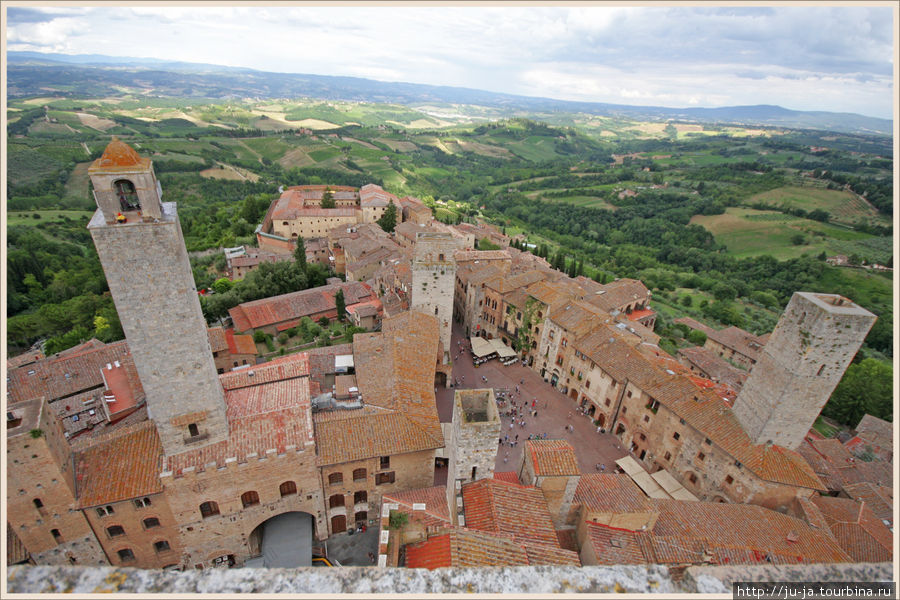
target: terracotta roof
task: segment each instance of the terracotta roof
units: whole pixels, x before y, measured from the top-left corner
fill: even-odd
[[[497,536],[461,528],[456,529],[433,536],[423,542],[406,546],[406,568],[482,567],[541,565],[562,565],[581,566],[578,555],[574,552],[550,545],[517,542],[505,536]]]
[[[708,334],[712,333],[716,330],[712,328],[689,317],[681,317],[673,320],[673,323],[681,324],[685,324],[690,328],[694,330],[698,330]]]
[[[437,357],[439,335],[437,321],[433,316],[411,311],[383,320],[381,333],[356,334],[353,346],[354,364],[360,392],[365,406],[383,410],[364,417],[357,411],[318,412],[315,417],[319,464],[333,464],[367,457],[389,455],[444,447],[444,442],[434,398],[434,367]]]
[[[889,463],[877,460],[870,462],[866,462],[853,456],[839,440],[833,438],[818,440],[808,436],[799,446],[798,451],[812,467],[814,471],[826,484],[828,490],[837,491],[842,489],[844,485],[865,482],[888,487],[893,487],[893,466]]]
[[[106,384],[104,398],[111,418],[118,414],[128,411],[144,400],[144,394],[133,359],[130,355],[116,364],[111,364],[100,370]],[[110,398],[114,399],[111,403]]]
[[[150,158],[141,158],[134,149],[127,144],[115,137],[107,146],[100,158],[96,159],[89,168],[89,172],[97,170],[132,170],[136,168],[144,169],[149,168],[150,162]]]
[[[891,532],[866,504],[847,498],[815,496],[811,500],[820,510],[838,542],[856,562],[888,562],[892,560],[893,537]]]
[[[228,345],[225,336],[225,331],[223,327],[210,327],[208,330],[208,337],[212,352],[220,352],[228,349]]]
[[[893,502],[893,489],[885,486],[881,486],[866,482],[850,484],[845,485],[843,489],[851,498],[864,503],[873,513],[879,519],[893,523],[894,519]]]
[[[892,450],[893,446],[893,428],[892,423],[867,414],[862,417],[856,428],[857,434],[859,437],[872,444],[879,447]]]
[[[457,263],[491,261],[502,260],[511,261],[511,254],[506,250],[492,250],[488,251],[468,250],[455,250],[454,257]]]
[[[631,478],[624,474],[584,473],[579,479],[574,497],[575,503],[584,505],[586,509],[599,512],[645,512],[651,509],[649,499]]]
[[[382,504],[395,503],[399,505],[397,509],[409,515],[410,519],[431,527],[450,526],[450,521],[446,490],[446,486],[436,486],[434,487],[387,493],[382,496]],[[412,508],[417,504],[425,506],[424,510]]]
[[[9,402],[14,403],[42,396],[52,400],[72,395],[87,390],[103,386],[103,380],[100,369],[117,360],[123,360],[128,354],[128,347],[125,341],[104,344],[95,340],[65,352],[42,359],[32,364],[8,370],[7,390]]]
[[[154,422],[145,421],[120,430],[114,437],[98,441],[75,456],[76,486],[79,507],[84,508],[161,492],[163,488],[159,476],[161,469],[163,451]]]
[[[462,485],[462,493],[466,524],[468,528],[495,534],[500,534],[513,537],[516,541],[543,544],[558,548],[558,540],[543,493],[537,488],[517,485],[494,479],[483,479]]]
[[[308,369],[309,361],[305,352],[253,367],[251,377],[247,369],[220,375],[220,381],[225,389],[226,417],[229,427],[228,438],[224,441],[178,454],[166,458],[165,470],[179,475],[187,466],[203,470],[209,463],[215,463],[218,468],[224,466],[226,458],[235,457],[240,463],[254,454],[259,457],[265,457],[268,450],[273,450],[278,454],[285,453],[289,445],[302,450],[314,442],[311,414]]]
[[[628,320],[636,321],[645,317],[650,316],[655,314],[654,310],[647,308],[648,309],[634,310],[628,315]]]
[[[637,534],[633,531],[609,526],[604,524],[589,521],[585,523],[586,543],[591,545],[598,565],[639,564],[649,564],[648,560],[644,555],[638,540]]]
[[[579,475],[579,469],[574,450],[569,442],[562,440],[527,440],[525,444],[525,450],[531,458],[536,476],[556,476]]]
[[[505,472],[494,471],[493,478],[502,481],[519,485],[522,485],[516,472],[514,471],[503,471]]]
[[[29,350],[17,356],[11,357],[7,359],[7,368],[10,369],[16,368],[25,365],[30,364],[45,357],[42,351],[36,350]]]
[[[748,373],[733,366],[711,350],[701,347],[688,347],[679,349],[678,353],[687,361],[708,375],[710,379],[724,383],[736,390],[740,389],[747,377]]]
[[[645,285],[639,280],[625,278],[605,284],[601,284],[593,294],[585,297],[586,301],[599,307],[608,312],[619,309],[635,301],[649,300],[650,294]]]
[[[255,355],[257,351],[256,345],[251,335],[236,335],[233,329],[227,329],[225,333],[228,349],[231,354],[246,354]]]
[[[741,354],[754,360],[758,358],[759,352],[765,344],[757,336],[737,327],[732,326],[724,329],[708,333],[708,339],[716,342]]]
[[[243,303],[229,310],[236,330],[243,331],[272,325],[290,320],[299,319],[305,316],[335,313],[331,316],[336,316],[335,295],[339,289],[343,290],[346,305],[349,306],[356,303],[374,298],[374,294],[368,285],[357,281],[323,286],[249,302]]]

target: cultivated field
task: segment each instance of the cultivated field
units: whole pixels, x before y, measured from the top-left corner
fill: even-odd
[[[808,211],[819,209],[828,211],[834,221],[847,223],[862,222],[874,219],[885,221],[890,221],[887,217],[878,214],[873,208],[850,192],[839,190],[831,190],[814,187],[792,187],[779,188],[752,196],[747,200],[752,203],[759,202],[776,206],[782,206],[801,208]]]

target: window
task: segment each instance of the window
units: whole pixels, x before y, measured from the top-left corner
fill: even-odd
[[[559,355],[556,360],[556,364],[561,367],[563,363],[563,359],[562,355]]]
[[[733,477],[729,475],[725,477],[725,483],[730,485],[731,484],[733,483]]]
[[[33,501],[35,508],[39,509],[39,510],[43,508],[43,503],[41,499],[39,498],[34,498]]]
[[[297,494],[297,488],[295,482],[291,481],[288,481],[281,484],[279,489],[281,497],[285,497],[291,495]]]
[[[395,482],[395,475],[393,471],[385,473],[380,473],[376,475],[376,482],[375,480],[376,485],[391,483]]]
[[[379,468],[381,469],[385,469],[390,468],[390,457],[388,456],[382,456],[381,458],[380,456],[380,461]]]
[[[345,500],[344,495],[340,494],[336,494],[329,497],[329,508],[334,508],[341,507],[345,506]]]
[[[680,439],[680,433],[676,432],[673,435],[673,439],[678,440]]]
[[[643,418],[643,420],[645,423],[649,422],[650,419],[649,416],[645,415]]]
[[[139,499],[136,499],[133,501],[135,508],[141,509],[139,508],[150,507],[151,503],[150,499],[147,497]]]
[[[688,478],[689,480],[692,484],[696,484],[697,480],[697,478],[696,474],[692,473],[691,473]]]
[[[741,462],[736,460],[734,463],[735,466],[740,469],[742,467],[742,463]]]
[[[51,532],[52,536],[58,545],[64,541],[59,530],[60,529],[52,529]]]
[[[367,502],[367,491],[358,491],[354,493],[354,504],[365,503]]]
[[[249,491],[241,495],[241,501],[244,508],[259,504],[259,497],[257,492],[253,491]]]
[[[666,461],[670,461],[671,459],[671,454],[670,452],[666,452],[664,456],[664,458]]]
[[[548,335],[549,339],[554,339],[554,332],[552,331],[550,331]]]
[[[125,549],[121,549],[117,551],[119,559],[123,562],[129,562],[135,560],[134,552],[130,549],[126,548]]]
[[[114,514],[114,510],[112,506],[108,505],[105,508],[107,515],[111,515]]]
[[[188,430],[190,438],[191,437],[198,437],[199,435],[199,430],[197,425],[193,423],[188,425]]]
[[[646,436],[644,433],[640,433],[639,436],[640,440],[642,441],[646,441]]]
[[[118,525],[114,525],[106,528],[107,535],[110,537],[115,537],[120,536],[125,534],[124,528]]]
[[[631,398],[632,396],[632,391],[630,390],[626,392],[628,393],[626,394],[628,398]]]
[[[112,507],[97,507],[96,511],[99,517],[104,517],[108,515],[113,514]]]
[[[154,548],[157,553],[164,552],[170,550],[170,545],[166,540],[162,540],[154,543]]]
[[[628,414],[627,413],[627,407],[623,406],[622,405],[621,411],[622,415]]]
[[[329,474],[328,481],[329,485],[334,485],[342,483],[343,479],[342,473],[337,472]]]
[[[220,514],[219,513],[219,509],[217,503],[212,501],[208,501],[201,504],[199,508],[201,513],[202,518],[206,518]]]
[[[585,384],[585,386],[588,390],[590,387],[590,380],[587,380]]]
[[[567,339],[564,338],[562,341],[562,346],[563,348],[567,347]]]
[[[607,407],[611,405],[611,401],[608,397],[605,401],[605,406],[607,406]]]
[[[352,476],[353,476],[353,481],[365,481],[367,477],[367,470],[364,468],[354,469]]]
[[[712,443],[710,438],[705,438],[704,442],[708,445],[711,445]]]
[[[123,179],[114,182],[114,189],[120,203],[121,212],[140,210],[140,205],[134,184],[130,180]]]
[[[705,455],[703,452],[699,452],[697,456],[698,460],[702,461],[705,460]]]
[[[684,419],[680,419],[680,421],[679,421],[681,425],[685,425],[686,423]]]
[[[161,526],[158,518],[154,517],[149,517],[142,520],[144,529],[149,529]]]

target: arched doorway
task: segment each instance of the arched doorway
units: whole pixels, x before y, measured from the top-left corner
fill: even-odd
[[[605,427],[606,422],[606,418],[604,414],[600,413],[597,417],[598,422],[600,427]]]
[[[573,400],[577,400],[578,394],[578,393],[577,389],[572,388],[569,392],[569,397]],[[583,400],[582,405],[583,406],[584,405],[584,401]]]
[[[447,387],[447,374],[443,372],[435,372],[435,386],[440,388],[443,387]]]
[[[290,568],[301,566],[311,566],[312,550],[315,540],[315,520],[312,515],[304,512],[287,512],[268,519],[260,524],[252,531],[247,540],[251,558],[245,562],[245,567]]]

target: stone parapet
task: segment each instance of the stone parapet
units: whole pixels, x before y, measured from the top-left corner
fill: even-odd
[[[878,582],[894,580],[891,563],[865,564],[846,563],[797,566],[722,567],[690,567],[679,577],[674,577],[667,568],[658,565],[648,566],[572,567],[544,566],[485,568],[412,569],[363,567],[276,569],[217,569],[173,571],[94,567],[89,568],[17,565],[9,568],[7,574],[7,593],[187,593],[230,594],[234,593],[347,594],[509,593],[516,594],[594,593],[696,593],[730,595],[732,581],[763,581]]]

